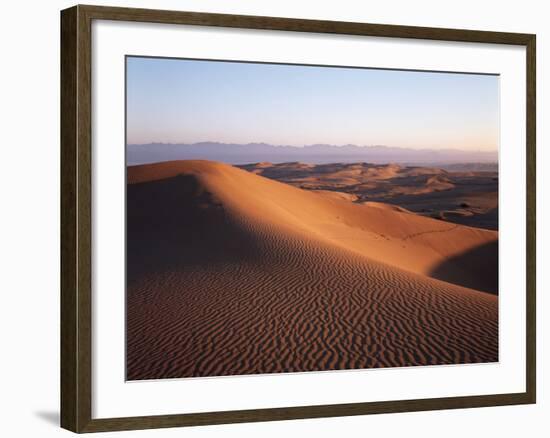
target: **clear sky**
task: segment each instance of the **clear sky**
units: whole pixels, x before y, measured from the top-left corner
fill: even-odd
[[[155,142],[174,143],[192,143],[206,141],[241,144],[259,142],[280,145],[334,144],[381,145],[415,148],[455,149],[489,151],[498,149],[499,97],[499,81],[498,76],[324,67],[129,57],[127,63],[127,144],[142,144]]]

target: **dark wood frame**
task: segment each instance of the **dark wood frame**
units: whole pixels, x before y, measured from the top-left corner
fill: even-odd
[[[88,6],[80,5],[61,11],[61,426],[75,432],[89,432],[280,420],[477,407],[536,403],[536,348],[535,225],[536,208],[535,201],[536,168],[535,143],[536,79],[535,75],[536,37],[531,34],[510,33],[309,20],[283,18]],[[330,405],[121,418],[91,419],[92,394],[91,243],[91,22],[101,20],[113,20],[307,32],[504,44],[525,46],[527,55],[526,119],[527,171],[527,250],[526,392],[519,393]]]

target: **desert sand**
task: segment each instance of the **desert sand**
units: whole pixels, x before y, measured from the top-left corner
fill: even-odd
[[[323,191],[307,190],[261,176],[270,163],[246,170],[210,161],[176,161],[128,167],[127,216],[127,376],[129,380],[425,365],[491,362],[498,361],[497,232],[434,219],[380,202],[359,202],[361,198]],[[365,169],[354,167],[332,171],[328,178],[348,182]],[[371,172],[372,180],[392,179],[400,170],[399,166]],[[430,184],[438,186],[452,184],[444,174]]]
[[[498,171],[478,170],[484,168],[480,163],[475,163],[447,166],[454,171],[433,167],[424,167],[393,164],[351,163],[318,164],[288,163],[275,164],[263,162],[243,165],[239,166],[259,175],[290,184],[303,189],[314,190],[337,191],[353,197],[355,202],[381,202],[398,206],[419,214],[459,224],[494,230],[498,230]]]

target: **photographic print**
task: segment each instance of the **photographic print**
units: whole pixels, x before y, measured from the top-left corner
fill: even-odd
[[[498,289],[499,75],[420,71],[127,56],[126,65],[126,379],[139,380],[442,365],[493,363],[499,360]]]

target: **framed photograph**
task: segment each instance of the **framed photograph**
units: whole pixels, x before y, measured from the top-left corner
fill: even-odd
[[[61,264],[61,423],[76,433],[535,403],[535,35],[297,19],[85,6],[76,6],[61,12]]]

